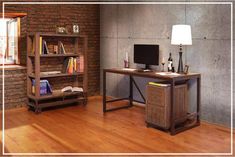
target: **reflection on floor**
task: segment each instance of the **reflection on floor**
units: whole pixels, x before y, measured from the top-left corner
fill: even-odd
[[[87,106],[80,105],[67,107],[43,112],[37,115],[35,113],[27,111],[27,108],[15,109],[6,111],[5,116],[5,152],[20,153],[34,153],[38,152],[45,153],[76,152],[105,153],[109,152],[114,153],[136,153],[143,152],[147,153],[176,152],[207,152],[211,153],[218,152],[230,152],[230,130],[219,126],[203,123],[198,127],[192,129],[179,134],[175,136],[171,136],[170,134],[151,128],[147,128],[145,125],[144,114],[144,108],[136,106],[128,109],[124,109],[107,113],[103,116],[102,109],[102,96],[90,97]],[[117,105],[123,105],[128,102],[123,101],[115,104]]]

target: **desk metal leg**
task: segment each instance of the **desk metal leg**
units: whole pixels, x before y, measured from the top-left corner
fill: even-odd
[[[175,135],[176,134],[175,129],[175,114],[174,116],[175,111],[174,106],[175,108],[175,100],[173,99],[175,99],[174,95],[175,91],[174,92],[175,88],[175,82],[173,79],[171,82],[171,109],[170,116],[171,114],[170,118],[171,117],[170,123],[171,121],[170,125],[171,123],[170,131],[171,135]]]
[[[201,94],[201,79],[199,76],[197,79],[197,123],[200,124],[200,108]]]
[[[133,80],[132,76],[129,76],[130,80],[129,81],[129,105],[132,106],[133,106]]]
[[[103,112],[106,112],[106,71],[103,71]]]
[[[121,109],[125,108],[129,108],[129,107],[133,106],[133,84],[132,86],[133,82],[131,75],[130,77],[130,94],[128,98],[123,98],[108,100],[107,102],[106,95],[106,78],[107,72],[105,71],[103,71],[103,113],[107,112]],[[107,109],[107,103],[115,102],[117,101],[121,101],[124,100],[129,100],[130,103],[126,106],[124,106],[113,108]]]

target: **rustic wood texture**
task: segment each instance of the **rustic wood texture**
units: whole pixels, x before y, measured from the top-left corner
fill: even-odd
[[[64,99],[67,94],[62,93],[62,92],[54,94],[55,89],[60,90],[65,87],[69,85],[76,87],[81,86],[84,90],[85,94],[79,96],[83,96],[84,104],[86,100],[85,100],[87,93],[87,62],[87,36],[83,35],[82,36],[78,35],[58,34],[45,34],[40,32],[33,34],[28,34],[27,38],[28,46],[27,51],[28,49],[27,58],[27,68],[29,69],[27,73],[27,94],[29,99],[27,104],[34,107],[36,113],[41,112],[41,108],[50,106],[55,106],[61,104],[76,102],[80,98],[71,98],[71,101],[65,100]],[[47,71],[61,71],[64,63],[62,56],[65,57],[69,57],[73,54],[79,56],[84,56],[85,60],[84,61],[84,72],[80,73],[75,73],[71,74],[65,73],[49,75],[43,75],[39,72],[46,70]],[[50,57],[46,57],[46,53],[41,61],[41,56],[39,48],[41,43],[39,41],[40,38],[47,41],[47,45],[56,44],[61,41],[63,41],[66,50],[65,54],[61,55],[60,53],[58,57],[56,57],[56,54],[49,54]],[[42,78],[47,78],[53,90],[52,94],[48,96],[44,96],[40,95],[40,79],[44,79]],[[45,102],[45,104],[38,102],[38,100],[46,98],[47,99],[51,98],[56,98],[61,97],[63,102],[56,101],[54,102]],[[32,88],[32,83],[31,79],[35,79],[35,95],[33,95],[30,89]],[[79,45],[81,41],[82,45],[81,51]],[[57,63],[53,61],[59,61],[60,64],[56,64]],[[53,38],[53,42],[49,41]],[[72,76],[74,78],[67,78]],[[51,50],[47,53],[52,52]],[[35,47],[35,50],[32,48]],[[34,44],[32,47],[32,43]]]
[[[147,89],[146,94],[147,92],[146,107],[146,121],[149,123],[157,125],[165,129],[169,129],[170,125],[170,87],[160,87],[152,85],[147,85]]]
[[[200,86],[200,77],[201,77],[200,73],[192,73],[173,75],[164,75],[160,74],[155,71],[143,72],[138,71],[140,70],[130,70],[117,68],[114,68],[110,69],[103,69],[103,112],[107,112],[121,109],[131,107],[134,100],[133,101],[133,96],[132,83],[136,84],[133,78],[131,77],[135,76],[147,78],[151,78],[163,80],[170,84],[171,91],[170,98],[170,129],[171,135],[173,135],[200,125]],[[116,108],[107,109],[106,92],[106,74],[109,73],[113,73],[118,74],[129,75],[130,79],[129,86],[130,84],[129,91],[130,89],[129,95],[130,93],[129,100],[129,105]],[[182,103],[177,100],[175,100],[175,92],[177,96],[186,96],[184,95],[186,94],[182,95],[178,93],[175,87],[180,84],[188,82],[188,80],[192,80],[190,79],[197,79],[197,112],[195,113],[191,113],[188,115],[182,118],[177,118],[175,114],[175,107],[178,107],[174,104],[177,103]],[[176,128],[176,124],[179,124],[177,123],[185,120],[183,119],[187,119],[190,118],[190,119],[186,121],[188,122],[181,125]],[[196,121],[192,121],[193,119],[193,114],[197,119]],[[138,87],[139,86],[135,86],[141,95],[143,97]],[[152,124],[148,123],[148,127]],[[186,104],[185,102],[183,106]]]
[[[110,112],[103,114],[102,109],[102,98],[99,96],[89,98],[88,105],[73,106],[61,109],[47,111],[37,115],[32,112],[28,112],[26,108],[15,109],[9,110],[5,112],[5,152],[32,153],[39,152],[45,153],[62,152],[84,152],[103,153],[107,152],[120,153],[137,153],[144,152],[148,153],[179,152],[183,152],[187,153],[192,152],[208,153],[225,152],[223,153],[230,152],[230,129],[223,127],[210,124],[204,122],[198,127],[194,128],[173,136],[167,133],[151,128],[147,128],[145,125],[145,112],[144,108],[134,106],[132,108]],[[122,106],[128,103],[128,101],[118,102],[112,104]]]
[[[175,86],[175,114],[174,112],[175,116],[176,119],[186,116],[188,112],[188,91],[187,84],[181,84],[183,85],[179,85]]]
[[[171,108],[170,101],[170,94],[171,94],[170,90],[170,86],[164,87],[157,86],[151,85],[147,85],[147,95],[146,116],[146,121],[149,123],[156,125],[165,129],[169,129],[170,125],[170,112]],[[175,99],[174,115],[176,119],[182,119],[184,120],[180,121],[181,122],[187,119],[182,118],[187,117],[188,109],[188,93],[187,84],[183,84],[175,86],[174,100]]]

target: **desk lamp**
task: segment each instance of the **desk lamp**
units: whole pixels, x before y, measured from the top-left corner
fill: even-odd
[[[179,54],[179,58],[178,71],[176,72],[180,73],[184,73],[183,69],[182,52],[182,45],[192,45],[191,27],[190,25],[173,25],[172,27],[172,31],[171,44],[174,45],[179,45],[179,49],[180,49]]]

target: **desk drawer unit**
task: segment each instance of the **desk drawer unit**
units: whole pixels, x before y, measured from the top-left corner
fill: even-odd
[[[147,85],[147,89],[146,94],[147,92],[146,107],[146,123],[151,124],[164,129],[169,129],[170,125],[170,118],[171,102],[170,98],[171,90],[170,84],[169,86],[153,85]],[[175,85],[175,92],[174,96],[175,100],[175,110],[174,114],[176,119],[182,118],[183,117],[187,115],[188,105],[187,84],[183,84],[179,85]]]

